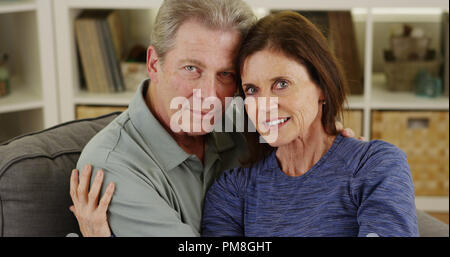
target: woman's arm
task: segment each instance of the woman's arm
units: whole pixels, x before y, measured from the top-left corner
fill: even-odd
[[[360,227],[358,236],[363,236],[404,237],[411,236],[415,237],[419,236],[418,229],[414,196],[414,187],[409,167],[404,153],[396,147],[390,144],[381,141],[377,141],[367,160],[363,160],[364,164],[354,176],[351,184],[353,198],[358,207],[357,219]]]
[[[104,164],[99,166],[103,171],[104,175],[97,179],[96,174],[91,180],[91,188],[89,192],[89,179],[91,172],[85,173],[85,169],[81,172],[80,181],[78,187],[81,193],[77,193],[77,198],[73,197],[75,214],[82,232],[83,236],[110,236],[111,232],[118,236],[199,236],[199,232],[194,229],[191,225],[183,222],[174,208],[170,206],[154,188],[145,183],[136,182],[135,173],[127,167],[116,164],[112,165]],[[96,205],[96,200],[102,191],[104,198],[109,189],[104,184],[102,190],[96,189],[101,187],[103,181],[109,182],[114,181],[120,188],[114,191],[114,196],[110,195],[107,204]],[[76,187],[76,178],[73,178],[73,183]],[[97,167],[95,164],[91,167]]]
[[[202,236],[211,236],[215,237],[224,236],[244,236],[244,225],[243,221],[244,203],[244,198],[243,194],[239,189],[243,182],[243,169],[238,168],[236,169],[224,172],[222,176],[212,185],[207,193],[205,198],[202,222]]]

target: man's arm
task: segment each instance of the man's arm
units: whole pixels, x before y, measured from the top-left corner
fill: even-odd
[[[113,234],[117,236],[199,236],[198,232],[194,230],[191,226],[182,222],[178,214],[149,183],[145,181],[127,168],[123,166],[111,167],[104,165],[101,169],[104,173],[104,180],[98,179],[96,175],[92,178],[91,187],[91,192],[87,192],[90,189],[74,190],[78,192],[81,191],[83,195],[78,194],[78,200],[73,197],[75,210],[89,210],[79,213],[75,213],[81,229],[83,227],[89,227],[84,231],[99,231],[109,223]],[[88,206],[102,206],[95,203],[96,199],[98,200],[100,194],[104,196],[108,186],[112,181],[116,186],[114,194],[108,208],[108,220],[104,219],[104,223],[95,212],[102,213],[97,209]],[[90,181],[90,174],[84,175],[82,173],[80,177],[80,181],[79,185],[88,184],[84,180]],[[105,236],[105,234],[83,234],[85,236]],[[98,191],[94,191],[98,187],[102,188],[101,193]],[[89,199],[86,201],[79,201],[80,198]],[[97,170],[94,165],[94,170]]]

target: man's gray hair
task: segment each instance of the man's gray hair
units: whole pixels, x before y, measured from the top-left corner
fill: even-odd
[[[213,29],[230,30],[239,30],[243,38],[250,28],[257,20],[250,7],[243,0],[164,0],[159,10],[152,30],[151,43],[154,47],[162,62],[165,56],[174,46],[175,35],[179,27],[186,21],[191,19],[195,19],[208,27]]]

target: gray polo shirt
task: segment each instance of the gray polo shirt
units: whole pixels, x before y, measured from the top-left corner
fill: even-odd
[[[101,167],[105,172],[102,194],[110,181],[116,183],[116,189],[108,211],[110,227],[113,233],[118,236],[199,236],[204,197],[208,189],[214,181],[225,170],[239,166],[239,159],[247,154],[247,150],[243,136],[239,133],[224,133],[212,132],[207,135],[204,159],[204,164],[194,155],[190,155],[183,151],[152,114],[145,103],[144,96],[150,84],[148,79],[141,84],[128,109],[95,136],[85,147],[76,166],[80,171],[85,164],[92,164],[95,173]]]

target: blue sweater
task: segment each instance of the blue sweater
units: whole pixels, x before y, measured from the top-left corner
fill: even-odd
[[[349,237],[358,236],[418,236],[418,230],[414,194],[414,187],[405,154],[398,148],[388,143],[377,140],[366,142],[338,135],[331,147],[317,163],[303,175],[298,177],[290,177],[280,170],[274,151],[270,156],[248,168],[238,168],[227,171],[210,187],[205,199],[202,227],[202,236],[276,236],[334,237],[341,236]]]

